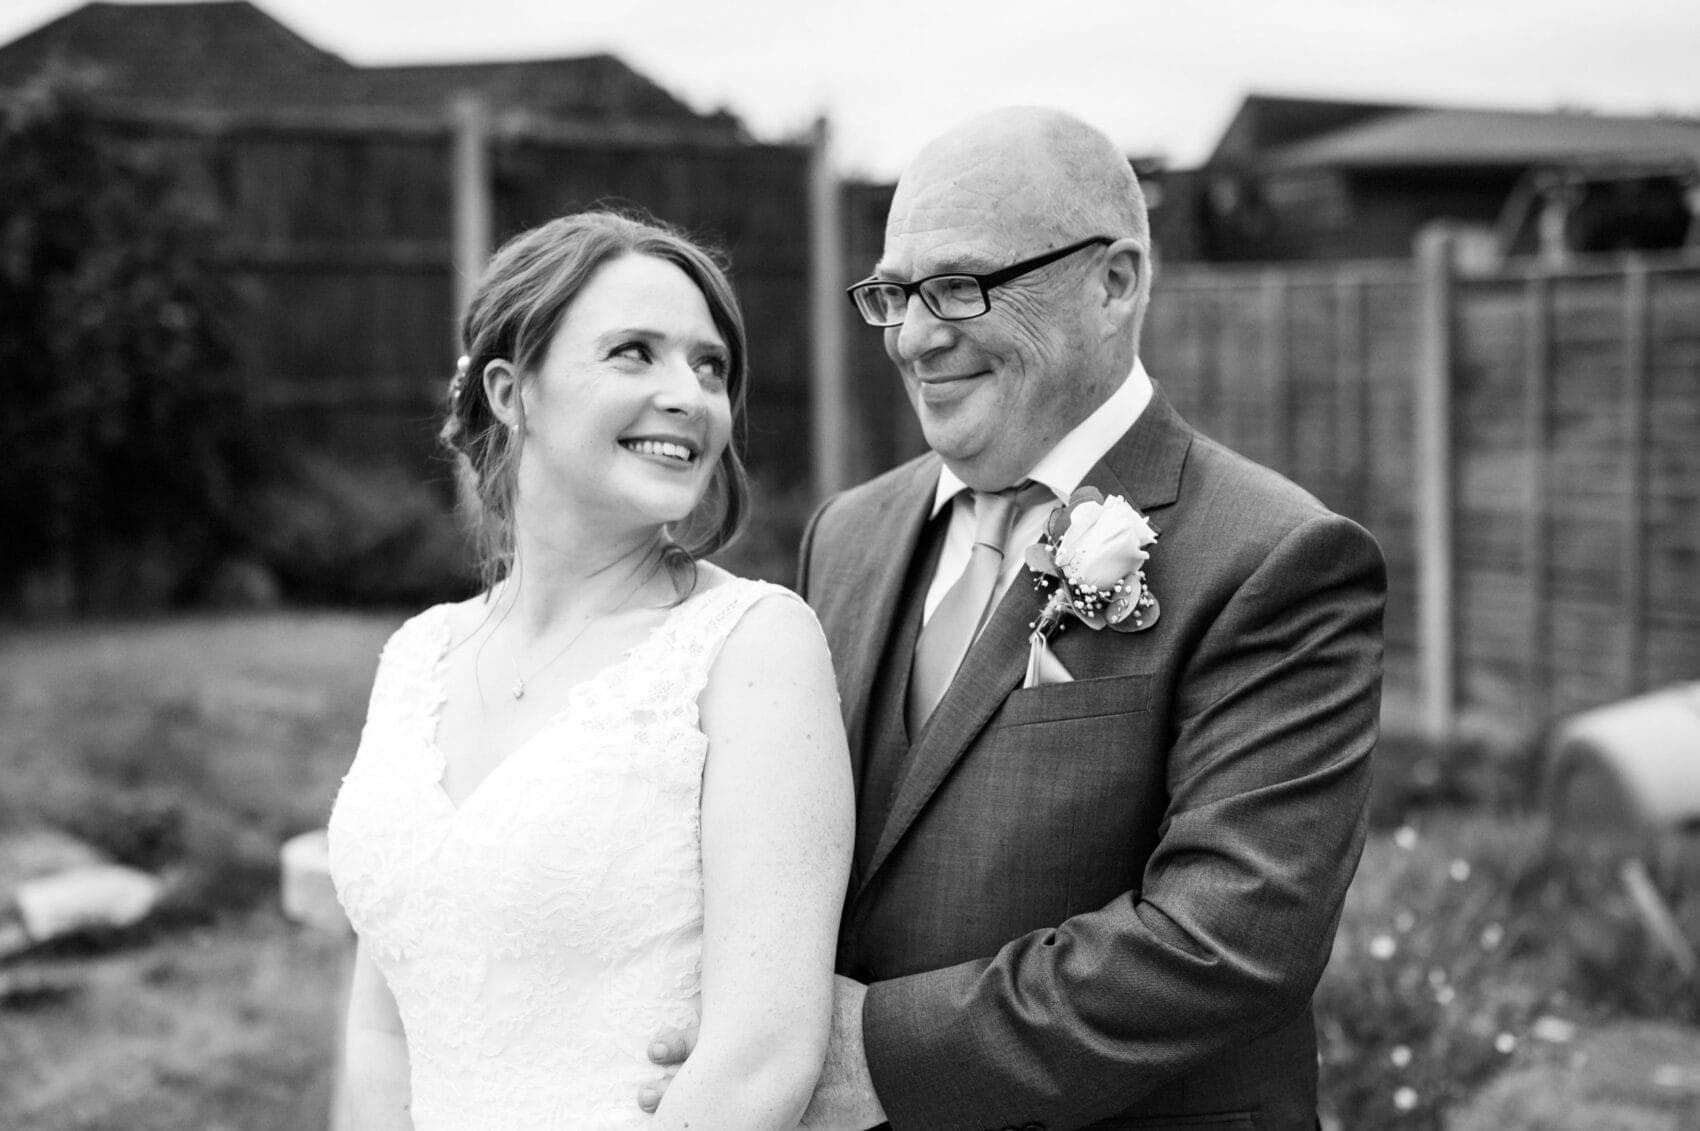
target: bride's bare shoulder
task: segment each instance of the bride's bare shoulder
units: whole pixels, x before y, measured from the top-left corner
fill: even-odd
[[[705,594],[742,579],[737,575],[709,561],[696,561],[693,566],[695,573],[695,587],[692,596]]]
[[[451,646],[459,646],[489,628],[497,616],[497,607],[491,595],[487,590],[459,602],[449,602],[436,606],[433,610],[447,629]]]

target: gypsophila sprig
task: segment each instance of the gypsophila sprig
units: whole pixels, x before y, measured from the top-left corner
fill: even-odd
[[[1119,496],[1106,497],[1094,487],[1080,487],[1065,504],[1051,511],[1038,542],[1026,549],[1023,560],[1035,576],[1035,586],[1051,596],[1030,626],[1028,674],[1024,686],[1034,686],[1044,665],[1052,662],[1046,655],[1049,637],[1074,617],[1094,630],[1108,626],[1122,632],[1139,632],[1154,625],[1160,609],[1143,570],[1158,533],[1140,513]]]
[[[1144,568],[1158,532],[1120,496],[1105,497],[1096,488],[1082,487],[1051,513],[1038,542],[1025,550],[1025,561],[1041,589],[1051,591],[1051,597],[1032,628],[1044,636],[1063,626],[1065,616],[1072,616],[1095,630],[1108,626],[1124,632],[1142,631],[1155,623],[1160,608],[1145,579]]]

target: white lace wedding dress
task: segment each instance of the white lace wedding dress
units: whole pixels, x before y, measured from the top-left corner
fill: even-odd
[[[636,1104],[639,1087],[657,1075],[645,1052],[656,1032],[695,1021],[699,993],[702,904],[698,804],[707,740],[699,727],[696,701],[721,643],[750,604],[768,594],[796,595],[760,582],[732,579],[690,597],[619,661],[573,688],[556,715],[454,807],[441,786],[446,761],[433,743],[450,635],[447,605],[430,608],[399,628],[383,651],[357,756],[339,791],[329,823],[331,871],[340,900],[397,1000],[410,1057],[414,1122],[419,1129],[642,1127],[649,1118]]]

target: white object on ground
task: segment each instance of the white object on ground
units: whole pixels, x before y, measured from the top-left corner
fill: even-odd
[[[290,918],[333,934],[348,935],[352,930],[335,892],[329,873],[327,834],[322,828],[296,835],[283,844],[280,853],[282,872],[281,891],[283,912]]]
[[[121,865],[103,864],[79,867],[19,883],[13,894],[17,915],[32,942],[38,943],[82,929],[124,927],[139,921],[153,909],[165,887],[157,877]]]

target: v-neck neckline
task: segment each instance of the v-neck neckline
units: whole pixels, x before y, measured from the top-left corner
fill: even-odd
[[[636,641],[625,649],[621,655],[569,686],[563,694],[560,706],[543,719],[537,728],[515,745],[456,802],[450,795],[445,782],[449,759],[437,740],[447,696],[447,670],[453,635],[450,621],[453,605],[439,606],[437,654],[431,670],[434,687],[433,704],[425,729],[425,743],[434,761],[431,784],[433,793],[442,801],[451,818],[458,817],[485,790],[485,786],[508,766],[527,752],[571,715],[585,691],[627,665],[676,621],[683,610],[694,606],[722,587],[722,583],[673,606]]]

